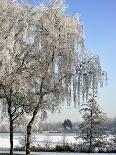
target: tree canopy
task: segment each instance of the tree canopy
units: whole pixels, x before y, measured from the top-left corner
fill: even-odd
[[[27,2],[22,1],[21,3],[11,0],[1,0],[0,3],[0,96],[3,101],[5,101],[1,103],[5,104],[9,115],[11,130],[13,133],[13,116],[14,112],[19,115],[25,112],[30,114],[31,118],[27,127],[27,149],[26,153],[29,154],[30,140],[32,126],[39,111],[43,111],[45,115],[47,110],[54,111],[66,101],[69,104],[73,102],[75,106],[80,103],[82,99],[87,99],[92,86],[93,93],[97,93],[98,87],[103,83],[105,75],[101,68],[99,57],[95,55],[90,54],[85,51],[83,35],[83,27],[80,22],[79,17],[80,16],[74,15],[71,16],[66,13],[66,4],[64,0],[50,0],[37,6],[33,6]],[[13,146],[13,136],[11,139],[12,148]],[[19,104],[20,101],[21,105],[17,107],[17,103]],[[17,115],[15,118],[19,117]],[[18,109],[22,109],[21,111]],[[12,149],[11,152],[12,155]]]

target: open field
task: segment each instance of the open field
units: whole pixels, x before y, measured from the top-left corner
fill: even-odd
[[[48,143],[50,147],[52,147],[58,144],[64,143],[63,142],[65,138],[65,142],[68,143],[72,144],[73,143],[78,143],[82,140],[81,139],[75,140],[75,138],[73,138],[77,135],[76,134],[72,134],[68,133],[64,135],[63,133],[55,133],[51,134],[47,133],[44,133],[40,134],[33,134],[32,143],[32,145],[36,146],[40,145],[41,146],[45,146],[47,144],[48,146]],[[4,150],[8,151],[10,146],[9,139],[9,133],[0,133],[0,150],[3,151],[1,150],[5,151]],[[20,133],[14,133],[14,148],[19,147],[20,147],[23,140],[24,140],[24,136]]]
[[[74,133],[65,133],[67,134],[59,133],[40,133],[42,134],[37,133],[35,134],[33,134],[32,143],[33,146],[40,146],[44,147],[49,146],[47,147],[53,148],[55,146],[60,144],[60,145],[64,143],[64,142],[70,144],[70,145],[73,144],[78,144],[82,142],[82,139],[78,138],[76,141],[75,137],[78,136]],[[9,139],[9,133],[0,133],[0,151],[5,151],[7,153],[6,151],[9,151],[10,146]],[[24,136],[20,133],[14,133],[14,148],[21,147],[22,147],[22,144],[24,144]],[[109,141],[112,139],[112,135],[109,135],[107,138],[108,142]]]

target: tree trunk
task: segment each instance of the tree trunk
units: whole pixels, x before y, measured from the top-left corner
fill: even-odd
[[[13,125],[12,116],[10,116],[10,155],[13,155]]]
[[[36,107],[35,108],[34,112],[33,110],[33,115],[30,121],[27,126],[27,136],[26,139],[27,137],[26,142],[26,155],[30,155],[30,146],[31,138],[32,126],[34,122],[39,109],[42,103],[43,98],[42,91],[44,79],[43,77],[40,88],[40,95],[41,93],[39,100],[39,101]]]
[[[30,155],[30,146],[31,138],[32,126],[33,124],[38,111],[38,106],[37,106],[33,113],[33,115],[31,119],[31,120],[27,126],[27,133],[26,146],[26,155]]]
[[[27,133],[26,146],[26,155],[30,155],[30,146],[31,138],[32,126],[34,122],[39,109],[42,102],[43,96],[41,96],[38,104],[33,113],[33,115],[30,121],[27,126]]]
[[[31,135],[32,125],[29,124],[27,127],[27,133],[26,146],[26,155],[30,155],[30,147]]]
[[[91,124],[90,131],[90,140],[89,149],[89,153],[93,152],[92,151],[92,143],[93,133],[92,129],[93,125],[93,120],[92,122],[93,116],[93,112],[91,108],[91,122],[90,126]]]
[[[10,124],[10,155],[13,155],[13,116],[11,110],[11,101],[9,101],[8,104],[8,111]]]
[[[90,141],[89,148],[89,153],[93,152],[92,151],[92,137],[90,137]]]

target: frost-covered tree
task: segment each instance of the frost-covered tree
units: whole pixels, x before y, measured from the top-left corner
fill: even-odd
[[[90,93],[94,96],[96,96],[98,92],[98,88],[103,86],[104,82],[107,81],[107,73],[104,71],[102,71],[102,68],[101,68],[99,56],[88,52],[89,51],[83,51],[85,52],[80,52],[77,54],[78,60],[77,64],[76,65],[76,76],[74,76],[74,81],[73,79],[74,84],[72,85],[76,86],[74,88],[74,97],[75,105],[77,100],[79,104],[80,101],[84,101],[88,100],[88,97]]]
[[[87,104],[83,104],[81,109],[80,112],[83,113],[82,118],[83,118],[83,122],[80,124],[80,128],[81,132],[80,136],[83,140],[82,149],[88,152],[93,152],[95,151],[95,147],[99,144],[99,146],[101,142],[102,144],[102,131],[103,133],[101,125],[103,121],[103,113],[100,109],[99,105],[98,105],[96,100],[94,96],[90,97]]]
[[[28,63],[26,66],[27,70],[29,69],[31,77],[29,82],[30,84],[29,88],[31,88],[31,93],[34,94],[37,101],[35,104],[31,103],[29,104],[33,106],[32,116],[28,125],[27,126],[27,135],[26,154],[30,154],[30,141],[32,126],[37,115],[38,111],[49,109],[49,110],[53,111],[66,100],[69,101],[71,98],[71,91],[72,78],[75,74],[75,64],[77,60],[77,57],[75,48],[75,44],[83,45],[82,32],[82,27],[76,17],[70,16],[65,15],[64,10],[65,6],[63,1],[53,1],[47,4],[39,6],[34,10],[35,15],[33,16],[32,23],[30,23],[31,27],[30,32],[32,35],[31,40],[31,44],[29,44],[30,49],[28,56]]]
[[[9,0],[1,0],[0,3],[0,97],[2,102],[3,108],[4,110],[6,107],[6,110],[8,114],[10,125],[10,154],[13,154],[13,129],[14,123],[19,116],[23,113],[23,111],[22,102],[24,105],[25,98],[24,91],[25,85],[26,75],[22,74],[21,73],[22,68],[23,69],[26,56],[27,56],[27,52],[23,53],[23,52],[25,48],[26,41],[25,40],[27,32],[27,11],[22,8],[22,10],[20,5],[18,5],[15,1]]]
[[[30,115],[30,119],[27,126],[26,154],[30,154],[30,142],[32,127],[36,117],[41,110],[43,116],[46,116],[46,110],[55,111],[65,100],[69,104],[74,100],[75,105],[81,101],[81,98],[88,98],[89,90],[92,84],[94,92],[96,93],[99,85],[103,80],[103,73],[101,69],[99,58],[95,56],[90,55],[85,52],[79,52],[80,48],[82,51],[84,48],[83,37],[83,29],[78,16],[71,16],[67,15],[65,11],[66,7],[64,0],[51,0],[38,6],[33,7],[27,3],[16,3],[16,1],[10,0],[1,0],[0,3],[0,24],[0,83],[1,97],[5,99],[8,109],[9,117],[11,117],[13,112],[21,108],[15,108],[17,101],[12,99],[14,99],[22,97],[25,104],[25,96],[26,98],[26,105],[22,108]],[[13,141],[11,139],[11,149],[13,145]],[[22,103],[20,100],[20,104]],[[11,153],[12,155],[12,148]]]
[[[34,7],[34,8],[30,6],[25,4],[24,6],[30,10],[28,14],[30,20],[28,22],[28,36],[26,39],[27,44],[26,49],[28,53],[26,60],[25,69],[22,71],[25,72],[29,75],[28,80],[27,96],[29,96],[34,99],[32,101],[30,98],[29,103],[31,107],[31,117],[29,122],[27,126],[27,131],[26,154],[30,154],[30,143],[32,127],[38,112],[43,111],[43,114],[46,115],[46,110],[55,111],[63,102],[67,101],[68,104],[70,104],[72,99],[75,103],[75,104],[81,100],[81,96],[86,97],[88,96],[89,88],[92,84],[97,92],[98,85],[102,80],[102,72],[99,60],[99,58],[89,56],[84,51],[82,55],[78,53],[79,48],[83,49],[83,30],[78,17],[76,16],[68,16],[65,11],[66,6],[64,0],[52,0],[47,3]],[[91,77],[91,70],[93,75]],[[87,62],[89,58],[90,62]]]

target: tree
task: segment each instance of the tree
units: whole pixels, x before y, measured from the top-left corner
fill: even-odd
[[[95,97],[91,96],[93,97],[89,97],[91,98],[89,99],[87,104],[83,104],[82,106],[83,108],[79,111],[83,113],[82,119],[83,117],[83,121],[80,125],[81,133],[81,137],[84,141],[83,144],[83,148],[84,146],[85,151],[89,152],[93,152],[98,143],[100,144],[101,143],[102,135],[102,129],[101,125],[103,121],[103,114],[99,107],[99,105],[98,105],[96,100]]]
[[[8,117],[9,115],[10,129],[10,154],[12,155],[13,153],[13,129],[14,123],[18,117],[22,115],[24,110],[22,104],[24,104],[25,100],[24,90],[25,90],[26,79],[24,74],[20,74],[21,70],[23,69],[25,60],[27,55],[27,52],[23,53],[25,46],[26,43],[24,39],[26,35],[27,26],[26,19],[27,21],[26,14],[28,12],[21,10],[20,4],[19,6],[15,1],[9,0],[1,0],[0,3],[0,99],[2,100],[3,106],[7,109]]]
[[[64,0],[58,1],[60,0],[53,0],[45,4],[41,5],[34,8],[32,6],[26,5],[29,11],[29,15],[30,19],[28,25],[29,25],[28,32],[29,36],[27,42],[30,40],[30,43],[26,47],[28,54],[26,61],[25,70],[29,73],[30,79],[28,77],[28,91],[27,96],[31,94],[34,101],[30,100],[30,105],[32,109],[31,112],[31,117],[29,122],[27,126],[27,131],[26,154],[30,154],[30,142],[32,127],[38,112],[43,111],[44,115],[47,110],[53,111],[57,109],[63,102],[67,101],[69,105],[71,102],[71,98],[75,99],[74,100],[75,104],[80,101],[79,97],[82,95],[87,97],[88,91],[89,93],[89,88],[92,83],[93,78],[91,75],[91,69],[94,69],[94,81],[93,85],[95,86],[95,91],[98,87],[98,83],[102,80],[102,73],[100,63],[98,58],[94,58],[97,61],[91,62],[91,55],[90,58],[90,63],[86,62],[84,57],[88,54],[78,55],[76,47],[77,44],[79,48],[83,49],[83,30],[78,17],[72,16],[68,16],[65,11],[65,6]],[[87,67],[90,69],[85,76],[85,74]],[[97,63],[94,66],[93,63]]]
[[[62,125],[63,125],[64,130],[66,130],[66,127],[69,127],[72,131],[72,123],[69,119],[65,119]]]
[[[80,49],[84,51],[83,33],[83,29],[80,23],[78,16],[68,16],[65,11],[66,6],[64,0],[50,0],[48,3],[33,7],[27,3],[17,3],[11,0],[4,0],[0,1],[1,24],[0,29],[1,29],[0,36],[0,51],[0,72],[3,74],[0,74],[0,80],[1,96],[7,101],[9,117],[12,116],[12,106],[18,105],[12,102],[11,98],[15,96],[20,97],[24,99],[24,104],[26,99],[26,105],[23,104],[22,109],[30,115],[30,120],[27,126],[26,154],[30,154],[30,142],[32,127],[38,112],[42,112],[45,117],[47,110],[54,111],[59,108],[62,103],[66,101],[69,105],[73,99],[75,105],[80,102],[81,98],[87,98],[88,96],[90,86],[93,85],[95,91],[97,91],[99,83],[103,81],[102,71],[101,68],[99,58],[88,54],[85,52],[79,52]],[[11,139],[11,149],[13,146],[13,142]],[[21,109],[18,106],[17,110]],[[12,148],[10,153],[12,154]]]
[[[75,43],[80,44],[82,43],[82,37],[81,35],[82,27],[79,22],[75,17],[67,16],[64,13],[64,6],[65,6],[63,1],[53,1],[46,5],[41,7],[41,6],[36,9],[36,12],[30,24],[32,28],[31,31],[33,38],[32,44],[29,44],[30,48],[28,56],[29,57],[28,62],[26,69],[31,68],[31,75],[30,84],[31,92],[36,97],[37,101],[33,106],[34,108],[32,112],[32,116],[28,125],[27,126],[27,137],[26,150],[26,154],[30,154],[30,141],[32,126],[36,117],[38,113],[42,108],[44,112],[47,109],[54,111],[63,101],[67,99],[69,101],[71,97],[70,95],[71,88],[70,86],[72,82],[72,77],[74,76],[75,64],[76,59],[77,59],[75,51]],[[32,102],[30,105],[34,104]],[[30,13],[33,14],[35,13]]]

